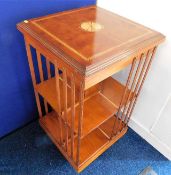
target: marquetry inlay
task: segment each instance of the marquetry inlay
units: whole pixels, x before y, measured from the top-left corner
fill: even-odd
[[[103,25],[100,24],[96,22],[88,21],[86,22],[82,22],[81,24],[81,28],[86,31],[91,32],[93,32],[100,31],[103,27],[104,29]]]
[[[24,23],[28,23],[28,20],[24,20]]]

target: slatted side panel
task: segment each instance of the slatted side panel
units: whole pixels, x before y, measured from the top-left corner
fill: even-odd
[[[26,47],[28,58],[31,74],[33,84],[35,93],[36,101],[40,118],[48,118],[53,110],[55,113],[55,118],[46,121],[44,125],[49,129],[53,129],[53,134],[51,135],[52,131],[49,132],[52,139],[62,152],[68,160],[76,165],[80,165],[80,153],[81,139],[83,116],[84,86],[83,79],[75,72],[70,69],[64,64],[62,64],[60,59],[54,59],[46,55],[46,56],[37,48],[35,51],[35,55],[32,54],[31,49],[32,46],[26,38]],[[49,88],[54,89],[53,95],[52,95],[55,102],[56,108],[40,93],[40,85],[45,85],[49,80],[54,82],[54,87],[49,87],[47,86],[43,87],[43,94],[45,91],[45,97],[48,93]],[[79,114],[77,121],[75,118],[76,110],[76,106]],[[78,93],[79,98],[76,99],[76,94]],[[35,59],[37,62],[36,66],[34,63]],[[50,128],[48,128],[48,122],[52,122],[49,124]],[[75,129],[75,125],[77,125],[77,130]],[[53,86],[50,83],[49,86]],[[47,126],[45,125],[47,121]],[[36,78],[39,77],[39,80]],[[36,88],[39,87],[39,90]],[[79,122],[76,124],[75,122]],[[37,71],[36,67],[37,65]]]
[[[78,167],[80,164],[81,140],[83,120],[83,116],[84,100],[86,94],[84,94],[84,83],[83,79],[78,76],[77,73],[70,69],[58,59],[53,59],[50,57],[43,55],[39,49],[36,49],[37,71],[35,71],[35,66],[33,62],[33,57],[30,48],[30,44],[26,39],[26,46],[28,58],[31,74],[39,115],[41,119],[45,116],[46,119],[53,110],[55,118],[48,120],[44,123],[50,126],[47,130],[52,129],[49,133],[50,133],[55,143],[68,160]],[[155,47],[139,55],[133,59],[123,94],[121,99],[116,117],[113,124],[113,129],[111,133],[110,139],[111,139],[124,129],[128,124],[137,100],[148,72],[150,66],[157,47]],[[40,84],[44,86],[43,89],[44,97],[37,88]],[[36,82],[37,75],[36,77],[37,72],[39,75],[40,82]],[[50,98],[48,93],[49,89],[50,88],[51,94]],[[50,82],[47,87],[46,82]],[[43,62],[43,57],[45,58],[45,62]],[[41,96],[43,100],[40,100],[40,94]],[[52,100],[53,104],[48,101]],[[52,67],[55,69],[53,73]],[[48,87],[51,86],[54,82],[53,87]],[[46,94],[48,97],[46,100]],[[79,115],[74,115],[77,113]],[[77,119],[74,117],[77,116]]]
[[[35,87],[37,83],[36,82],[36,77],[34,67],[32,55],[31,50],[30,44],[26,39],[25,41],[26,49],[28,60],[29,65],[31,74],[32,81],[34,89],[35,96],[38,109],[39,117],[42,117],[43,116],[41,106],[39,95],[37,91],[36,92]]]
[[[66,67],[59,67],[58,63],[56,62],[55,66],[55,70],[56,86],[58,106],[59,106],[58,113],[59,118],[60,122],[61,146],[65,152],[67,157],[69,157],[75,164],[79,165],[80,161],[80,154],[81,138],[83,119],[83,114],[84,92],[84,85],[83,81],[79,81],[79,85],[76,81],[77,77],[74,72],[69,71]],[[75,119],[76,107],[77,109],[78,114],[79,112],[78,121],[77,119],[78,124],[75,123]],[[78,92],[79,99],[76,99],[76,95]],[[78,128],[76,131],[75,125],[77,124]]]
[[[50,79],[51,77],[50,65],[50,61],[47,59],[45,59],[46,73],[45,72],[44,74],[42,59],[42,55],[39,50],[35,49],[36,53],[34,56],[31,50],[33,48],[31,44],[26,40],[25,39],[26,50],[28,58],[29,65],[31,74],[32,81],[34,88],[35,95],[36,99],[37,106],[38,108],[39,116],[41,117],[45,115],[49,112],[49,106],[46,100],[46,99],[43,98],[41,101],[40,96],[36,90],[36,85],[45,81],[46,80],[45,75],[46,74],[47,74],[47,78]],[[35,60],[36,58],[37,64],[33,63],[35,62],[34,58]]]
[[[114,121],[113,130],[111,134],[111,138],[115,136],[118,132],[122,132],[120,131],[127,126],[131,116],[136,103],[136,102],[141,90],[146,77],[152,61],[156,50],[156,47],[154,47],[146,52],[141,54],[134,58],[130,69],[126,84],[124,92],[122,96],[116,117],[118,119],[115,121],[119,121],[119,124],[115,122]]]
[[[152,49],[147,52],[146,58],[144,62],[143,67],[139,76],[138,79],[137,83],[134,90],[133,89],[134,94],[134,98],[133,99],[129,105],[126,115],[125,122],[127,126],[130,119],[132,113],[138,97],[139,95],[145,80],[150,67],[155,54],[157,48],[156,47]]]
[[[41,55],[39,51],[37,49],[36,51],[38,66],[38,67],[40,78],[40,82],[43,82],[44,80],[43,70],[42,63]],[[46,100],[44,98],[43,102],[44,100],[44,104],[46,115],[48,112],[48,105]]]

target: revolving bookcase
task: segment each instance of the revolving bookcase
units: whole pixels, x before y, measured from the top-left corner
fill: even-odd
[[[163,35],[155,31],[110,12],[96,6],[86,7],[62,12],[38,18],[27,20],[17,24],[17,28],[22,32],[24,36],[28,59],[39,115],[39,121],[41,126],[51,139],[60,151],[75,169],[79,173],[126,133],[128,128],[128,123],[141,90],[155,53],[157,47],[164,39]],[[123,84],[111,77],[112,75],[127,67],[129,70],[127,81]]]

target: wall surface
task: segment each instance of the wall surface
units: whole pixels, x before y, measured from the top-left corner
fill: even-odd
[[[102,0],[98,0],[97,4],[102,7],[109,10],[149,27],[158,31],[162,33],[167,37],[165,43],[161,45],[158,49],[156,56],[148,76],[145,83],[133,114],[130,126],[145,139],[163,154],[171,160],[171,129],[170,125],[171,121],[171,27],[170,18],[171,14],[170,7],[170,1],[168,0],[160,1],[162,0],[142,0],[144,1],[131,0],[123,1],[125,0],[115,1],[111,0],[107,1]],[[114,76],[120,80],[124,80],[126,76],[127,71],[123,71]]]
[[[76,8],[83,6],[91,5],[96,3],[96,0],[52,0],[54,1],[44,0],[0,0],[0,137],[1,137],[14,130],[17,128],[22,126],[37,117],[37,110],[33,92],[32,84],[25,50],[23,37],[16,28],[17,23],[30,18],[36,17],[53,13],[60,11]]]

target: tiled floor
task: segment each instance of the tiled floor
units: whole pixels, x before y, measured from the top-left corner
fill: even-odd
[[[41,128],[39,127],[38,122],[34,122],[0,140],[0,175],[9,175],[7,174],[16,175],[72,175],[77,174],[52,143]],[[169,161],[145,141],[133,131],[129,129],[128,133],[121,139],[104,153],[87,168],[80,175],[138,175],[142,170],[148,166],[150,166],[160,175],[171,175],[171,162]]]

